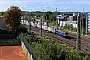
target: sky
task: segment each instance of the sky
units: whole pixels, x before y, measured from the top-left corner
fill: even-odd
[[[17,6],[23,11],[30,11],[28,12],[35,11],[43,11],[41,12],[45,11],[44,12],[48,11],[52,11],[52,12],[56,11],[56,7],[57,9],[57,11],[60,12],[84,12],[82,11],[86,12],[90,12],[90,0],[0,0],[0,9],[1,13],[2,11],[6,11],[9,7],[10,9],[10,6],[14,6],[12,5]]]

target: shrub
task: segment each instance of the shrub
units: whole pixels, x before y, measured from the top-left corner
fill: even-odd
[[[26,27],[22,24],[20,24],[19,29],[20,34],[21,32],[26,33],[27,33],[27,28],[24,28]]]
[[[78,52],[70,47],[68,47],[67,45],[64,44],[61,44],[55,40],[46,36],[39,36],[43,40],[45,40],[41,42],[38,42],[33,39],[32,39],[33,37],[31,35],[28,35],[28,34],[24,34],[24,36],[26,38],[26,40],[30,40],[29,44],[30,44],[30,46],[32,47],[34,52],[38,56],[38,60],[89,60],[89,56],[79,51]],[[27,38],[25,36],[27,36]],[[32,38],[31,37],[32,37]],[[48,39],[48,40],[47,40]],[[33,41],[32,41],[33,40]],[[39,41],[39,40],[38,41]]]

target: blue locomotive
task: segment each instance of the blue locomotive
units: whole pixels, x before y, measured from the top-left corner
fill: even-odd
[[[70,35],[68,34],[70,33],[66,32],[56,29],[55,32],[56,33],[64,37],[68,37]]]

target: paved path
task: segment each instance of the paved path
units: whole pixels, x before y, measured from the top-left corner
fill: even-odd
[[[24,52],[21,47],[22,46],[0,46],[0,60],[28,60]]]

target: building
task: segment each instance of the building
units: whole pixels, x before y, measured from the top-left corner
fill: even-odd
[[[68,21],[77,21],[77,16],[69,16],[68,19]]]
[[[90,34],[90,12],[87,12],[86,15],[86,34]]]
[[[0,16],[0,29],[7,29],[6,25],[3,23],[3,18],[4,17]]]
[[[66,13],[68,14],[64,13],[66,14],[57,15],[57,17],[56,18],[60,21],[77,21],[77,14],[73,13],[73,14]]]
[[[75,13],[71,14],[67,13],[68,14],[64,13],[66,14],[57,15],[57,17],[56,17],[58,21],[58,24],[61,26],[65,26],[66,25],[71,26],[75,28],[77,28],[77,23],[76,25],[77,21],[77,14]]]

